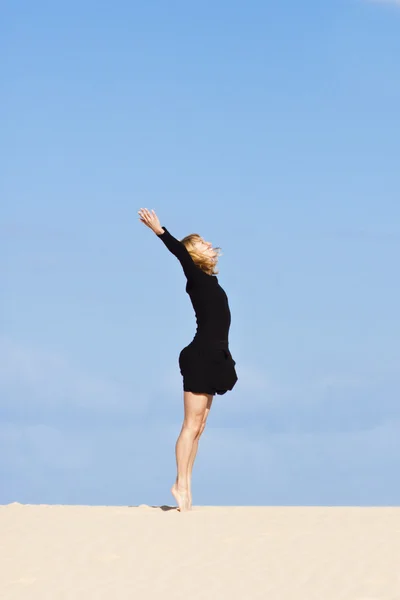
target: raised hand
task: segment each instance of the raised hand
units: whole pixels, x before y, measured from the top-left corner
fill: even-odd
[[[147,208],[141,208],[138,212],[140,221],[150,228],[154,233],[159,234],[163,233],[164,231],[161,226],[160,222],[154,210],[149,211]]]

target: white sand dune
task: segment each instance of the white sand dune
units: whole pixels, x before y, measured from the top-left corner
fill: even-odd
[[[400,600],[400,508],[316,507],[194,507],[192,512],[183,514],[165,507],[111,507],[24,505],[14,503],[0,508],[0,600],[145,600],[150,599],[199,600]]]

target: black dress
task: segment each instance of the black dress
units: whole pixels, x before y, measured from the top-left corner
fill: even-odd
[[[197,326],[195,335],[191,343],[180,351],[179,360],[180,371],[183,377],[183,389],[194,393],[217,394],[221,395],[232,389],[238,379],[235,367],[235,363],[229,349],[228,337],[231,321],[231,317],[227,295],[219,284],[216,276],[209,275],[196,265],[184,245],[170,234],[164,226],[163,233],[158,235],[170,252],[176,256],[181,264],[187,280],[186,291],[189,295],[195,312]]]

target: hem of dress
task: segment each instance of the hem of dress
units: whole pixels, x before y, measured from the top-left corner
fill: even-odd
[[[218,395],[223,395],[229,391],[232,391],[233,388],[229,388],[221,390],[208,390],[208,391],[203,389],[199,390],[187,387],[184,386],[183,389],[184,391],[193,393],[197,394]]]

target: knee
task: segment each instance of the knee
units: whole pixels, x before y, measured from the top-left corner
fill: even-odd
[[[191,420],[186,422],[184,426],[188,433],[194,438],[198,437],[201,435],[202,429],[202,421],[200,420],[194,419],[196,420]]]

